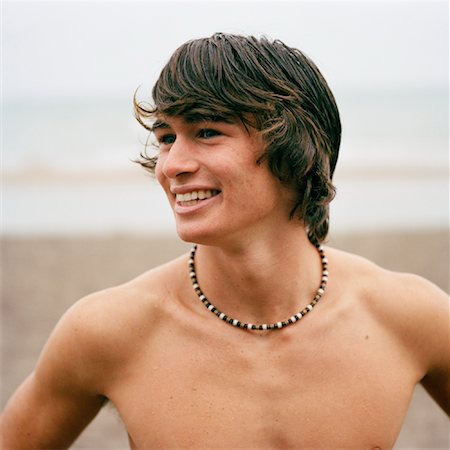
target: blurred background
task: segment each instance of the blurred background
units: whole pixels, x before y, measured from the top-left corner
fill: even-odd
[[[3,1],[2,12],[2,405],[33,367],[43,344],[62,313],[82,295],[126,280],[184,251],[188,247],[177,240],[172,214],[157,183],[132,161],[143,149],[147,134],[133,118],[132,98],[137,87],[140,100],[149,100],[151,87],[171,53],[186,40],[210,35],[217,31],[270,36],[302,50],[316,62],[335,95],[341,114],[343,134],[340,158],[335,178],[338,193],[331,209],[330,244],[365,256],[390,269],[420,273],[448,291],[448,225],[449,215],[448,170],[448,96],[449,32],[448,1],[326,1],[225,1],[133,2],[83,1],[75,2]],[[449,431],[447,419],[419,387],[396,448],[448,448]],[[72,448],[126,448],[126,434],[112,408],[105,409]]]

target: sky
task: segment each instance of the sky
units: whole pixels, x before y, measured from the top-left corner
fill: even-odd
[[[186,40],[209,35],[217,31],[261,35],[278,38],[308,54],[317,64],[333,88],[354,89],[446,87],[448,83],[448,2],[428,0],[424,1],[389,1],[385,2],[349,1],[200,1],[165,2],[147,1],[80,1],[76,2],[4,1],[2,5],[2,88],[4,98],[103,96],[127,97],[139,85],[148,90],[171,53]]]

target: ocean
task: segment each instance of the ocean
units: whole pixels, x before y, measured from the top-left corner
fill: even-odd
[[[129,98],[104,98],[6,99],[3,104],[2,176],[2,235],[54,234],[175,233],[173,217],[162,192],[154,179],[133,162],[143,149],[148,133],[137,124],[133,116],[131,93]],[[337,195],[331,206],[331,229],[337,231],[360,231],[439,229],[447,228],[449,217],[448,167],[448,92],[441,90],[374,90],[367,91],[335,91],[343,126],[342,144],[335,179]]]

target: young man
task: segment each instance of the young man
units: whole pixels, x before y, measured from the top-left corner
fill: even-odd
[[[321,246],[328,232],[328,206],[335,193],[331,179],[336,164],[340,140],[340,120],[333,96],[316,66],[300,52],[276,41],[215,33],[211,38],[190,41],[178,49],[164,68],[154,88],[152,109],[136,103],[137,119],[154,133],[159,145],[157,157],[143,156],[141,163],[155,173],[172,206],[180,239],[197,244],[193,251],[126,284],[91,295],[75,304],[60,321],[45,347],[35,369],[9,402],[1,421],[4,449],[68,447],[109,398],[118,410],[128,431],[132,449],[167,448],[391,448],[396,440],[415,385],[420,381],[445,411],[449,414],[450,384],[447,296],[434,285],[416,276],[389,272],[359,257]]]

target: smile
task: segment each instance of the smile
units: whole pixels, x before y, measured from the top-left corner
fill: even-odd
[[[181,206],[193,206],[199,203],[204,200],[208,199],[217,195],[221,192],[217,190],[197,190],[199,191],[194,191],[183,194],[176,194],[176,202]]]

